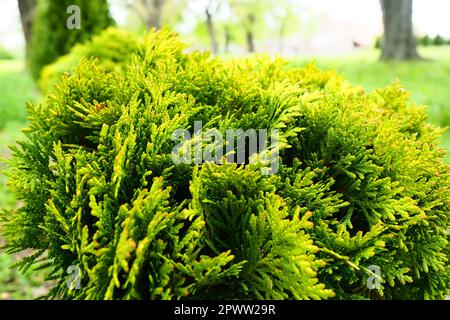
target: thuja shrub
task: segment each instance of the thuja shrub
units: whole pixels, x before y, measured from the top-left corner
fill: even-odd
[[[114,27],[109,27],[97,35],[94,35],[91,40],[84,43],[78,43],[71,49],[69,53],[59,58],[53,63],[44,67],[41,72],[40,78],[38,84],[42,92],[48,92],[64,73],[69,73],[76,68],[83,58],[96,58],[98,62],[106,71],[119,73],[125,71],[126,67],[130,63],[132,54],[136,52],[138,48],[138,38],[132,33],[118,29]]]
[[[449,225],[449,169],[443,160],[444,151],[436,142],[443,131],[428,124],[426,109],[410,102],[408,93],[397,83],[369,94],[361,88],[351,86],[332,71],[321,71],[312,65],[301,68],[290,68],[283,60],[263,58],[224,62],[205,53],[186,53],[185,46],[168,30],[146,35],[124,72],[108,72],[94,60],[84,60],[71,75],[63,76],[43,104],[29,106],[31,121],[9,164],[9,182],[21,202],[20,208],[3,214],[7,251],[12,253],[32,248],[34,252],[17,265],[24,270],[35,267],[57,283],[49,294],[50,298],[85,299],[203,299],[207,298],[288,299],[442,299],[450,288],[448,229]],[[197,121],[202,121],[204,131],[214,128],[224,135],[228,129],[262,129],[278,133],[277,144],[269,150],[279,164],[267,172],[267,161],[258,154],[246,154],[244,163],[229,161],[175,161],[173,152],[181,141],[172,138],[175,130],[184,129],[193,136],[182,144],[198,156],[196,146],[209,147],[205,141],[196,144],[199,132],[194,130]],[[219,138],[214,145],[216,151],[240,152]],[[73,283],[72,268],[78,268],[78,285]]]

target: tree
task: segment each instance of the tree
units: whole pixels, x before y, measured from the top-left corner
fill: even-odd
[[[438,35],[433,39],[433,45],[438,46],[440,46],[444,44],[445,42],[444,38],[442,36]]]
[[[229,4],[227,0],[204,0],[194,3],[185,3],[184,9],[184,15],[189,18],[184,21],[196,19],[196,23],[192,34],[195,39],[194,41],[199,45],[210,47],[209,48],[212,54],[218,54],[221,47],[218,43],[222,43],[223,51],[227,52],[231,41],[234,37],[234,33],[235,29],[233,25],[236,21],[235,17],[230,15],[231,11]],[[183,6],[184,2],[182,0],[178,0],[179,6]]]
[[[138,15],[139,19],[143,21],[147,29],[151,29],[153,28],[157,29],[161,29],[163,24],[163,8],[165,4],[165,0],[134,0],[126,2],[128,8],[129,8]]]
[[[218,47],[218,43],[217,41],[215,28],[213,20],[213,12],[218,10],[220,4],[216,3],[216,1],[214,0],[209,0],[207,5],[205,9],[206,20],[207,28],[211,44],[211,49],[213,54],[217,54],[219,49]]]
[[[163,26],[176,26],[183,18],[188,0],[108,0],[108,2],[119,10],[126,12],[126,19],[124,25],[125,29],[138,33],[142,33],[148,30],[153,29],[159,30],[163,28]]]
[[[153,6],[152,15],[152,24],[148,27],[159,29],[162,27],[162,16],[163,0],[153,0],[152,2]]]
[[[265,29],[264,22],[264,14],[269,10],[273,8],[269,0],[265,1],[255,0],[229,0],[230,6],[237,17],[243,30],[245,34],[245,39],[248,53],[252,53],[256,51],[256,47],[255,43],[257,35],[257,30]]]
[[[421,40],[421,45],[424,46],[429,46],[431,42],[431,40],[429,36],[427,35],[425,35]]]
[[[21,22],[25,40],[26,46],[26,52],[27,56],[28,56],[32,33],[32,28],[34,20],[34,16],[36,7],[36,0],[18,0],[18,4],[20,13]]]
[[[246,24],[245,31],[246,35],[247,47],[248,52],[252,53],[255,52],[254,35],[254,27],[256,20],[256,16],[253,12],[249,12],[246,17]]]
[[[382,43],[382,49],[381,60],[406,60],[419,59],[420,57],[417,51],[415,38],[413,34],[412,15],[412,0],[380,0],[383,16],[384,33]]]
[[[232,40],[232,34],[229,25],[225,24],[223,28],[224,34],[224,52],[227,53],[229,52],[229,47]]]

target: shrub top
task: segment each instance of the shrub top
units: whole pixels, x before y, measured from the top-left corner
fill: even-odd
[[[372,298],[405,299],[442,298],[450,289],[448,257],[449,199],[449,169],[443,160],[444,151],[436,142],[442,131],[426,123],[426,109],[410,102],[408,93],[397,83],[369,94],[361,88],[351,86],[332,71],[320,71],[313,64],[303,68],[289,68],[283,60],[263,57],[225,62],[196,51],[189,53],[172,32],[149,32],[123,71],[107,70],[96,60],[84,60],[73,73],[64,75],[43,104],[30,106],[31,123],[26,131],[27,139],[15,148],[9,171],[10,183],[22,202],[21,207],[4,215],[9,253],[32,247],[37,253],[24,259],[20,266],[48,269],[49,278],[59,281],[49,296],[63,298],[96,299],[129,299],[239,298],[280,299]],[[183,144],[196,155],[196,145],[208,149],[208,141],[197,143],[198,133],[193,129],[200,120],[204,133],[213,128],[225,137],[228,129],[261,130],[278,134],[277,143],[252,156],[246,154],[244,163],[195,161],[174,163],[173,152],[180,142],[172,137],[175,131],[184,128],[191,138]],[[80,269],[79,289],[66,285],[73,275],[65,271],[75,266]],[[272,155],[268,164],[278,163],[278,168],[267,175],[264,151]],[[225,141],[215,140],[214,149],[240,152],[235,147],[229,150]]]

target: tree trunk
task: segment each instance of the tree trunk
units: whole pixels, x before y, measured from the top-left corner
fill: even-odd
[[[163,0],[153,0],[152,20],[153,24],[152,27],[157,29],[161,29],[162,27],[162,14]]]
[[[18,4],[20,13],[21,22],[25,40],[26,46],[26,53],[28,57],[29,50],[32,34],[32,28],[34,20],[34,15],[36,7],[36,0],[18,0]]]
[[[216,36],[212,15],[209,8],[207,8],[205,9],[207,28],[211,43],[211,49],[213,54],[216,55],[218,52],[218,45],[217,41]]]
[[[228,53],[229,51],[229,47],[231,40],[231,33],[229,29],[229,27],[225,26],[224,29],[224,49],[225,53]]]
[[[383,14],[384,35],[381,46],[382,48],[381,60],[406,60],[419,59],[420,57],[417,51],[415,38],[413,33],[412,16],[412,0],[380,0]]]
[[[164,0],[141,0],[141,7],[136,7],[137,12],[140,17],[143,18],[148,29],[152,29],[153,28],[157,29],[161,29],[162,25],[162,9]],[[146,11],[141,13],[140,10]]]
[[[251,30],[247,30],[246,33],[247,47],[247,51],[250,53],[254,53],[255,51],[254,39],[253,32]]]
[[[249,53],[253,53],[255,52],[254,35],[254,31],[253,33],[254,28],[254,24],[256,20],[256,18],[254,14],[252,13],[248,15],[248,27],[246,31],[246,37],[247,45],[247,49]]]

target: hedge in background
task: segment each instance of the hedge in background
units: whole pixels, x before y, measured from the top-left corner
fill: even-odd
[[[28,63],[32,76],[38,80],[42,68],[56,60],[60,56],[66,54],[76,43],[85,41],[90,39],[93,34],[96,34],[110,25],[114,22],[110,16],[107,0],[60,0],[56,1],[48,0],[37,0],[36,18],[33,27],[32,36],[28,58]],[[80,20],[81,28],[72,30],[68,29],[66,22],[70,15],[67,11],[68,7],[76,4],[80,9]]]
[[[39,86],[42,92],[47,92],[58,81],[62,74],[69,73],[76,68],[83,58],[96,58],[103,68],[109,72],[123,72],[125,68],[131,60],[132,54],[136,52],[138,48],[138,38],[133,34],[113,27],[109,27],[98,35],[94,35],[91,40],[81,44],[77,44],[71,49],[69,53],[59,58],[53,63],[43,68],[41,74],[39,81]]]
[[[9,165],[10,184],[22,201],[22,207],[4,215],[7,250],[11,253],[32,247],[36,253],[25,258],[19,267],[46,269],[49,278],[58,281],[49,297],[75,299],[191,299],[195,298],[306,299],[425,299],[442,299],[450,288],[449,249],[449,169],[443,160],[444,151],[436,142],[443,131],[427,124],[426,109],[409,102],[409,95],[399,84],[367,94],[362,88],[352,87],[331,71],[321,71],[312,66],[290,70],[283,61],[264,58],[226,62],[199,52],[185,53],[185,47],[174,34],[165,30],[146,36],[125,72],[108,72],[95,61],[84,61],[73,74],[62,78],[44,104],[30,106],[31,122],[26,132],[27,140],[20,142]],[[178,141],[172,141],[172,133],[181,127],[193,131],[194,121],[203,121],[203,129],[216,128],[223,133],[230,128],[279,130],[280,165],[277,174],[261,175],[262,162],[230,163],[173,164],[171,153]],[[381,287],[370,291],[366,285],[372,265],[381,270]],[[68,287],[71,265],[80,269],[80,289]]]

